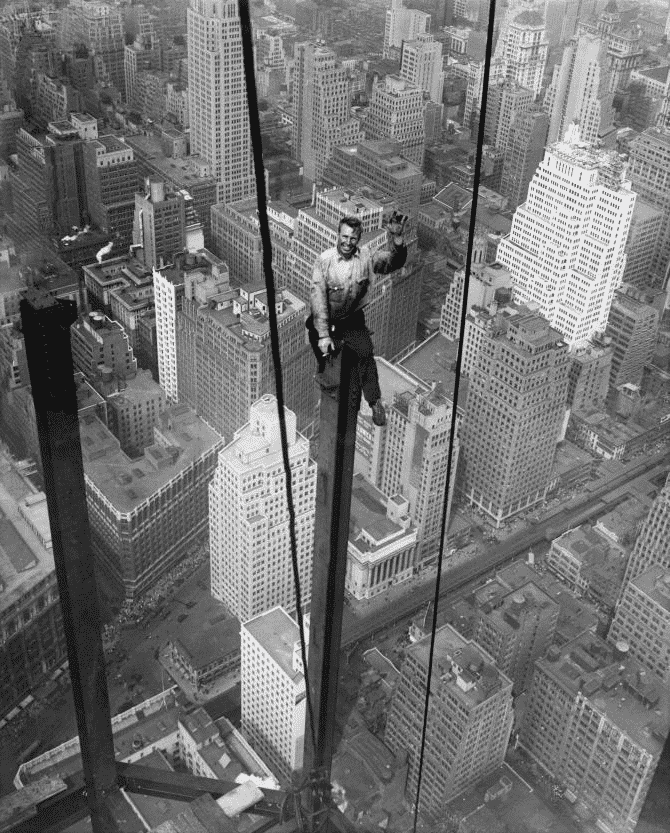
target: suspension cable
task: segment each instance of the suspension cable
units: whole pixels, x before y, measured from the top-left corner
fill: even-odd
[[[485,130],[487,98],[495,18],[495,0],[490,0],[486,48],[479,119],[475,168],[463,288],[462,293],[462,306],[459,325],[459,334],[448,447],[447,468],[442,511],[440,544],[439,548],[434,596],[427,675],[418,769],[414,806],[413,833],[417,833],[417,828],[425,751],[437,624],[437,619],[440,594],[441,576],[447,530],[449,495],[453,462],[453,452],[457,421],[457,407],[460,384],[467,305],[479,188],[481,176],[481,167]]]
[[[268,307],[268,311],[282,454],[285,473],[286,494],[289,519],[289,533],[297,616],[300,638],[311,740],[313,748],[316,754],[316,741],[314,725],[314,715],[310,692],[300,577],[297,551],[295,509],[292,490],[292,483],[284,405],[284,398],[276,305],[276,296],[272,263],[272,249],[266,203],[267,197],[265,183],[260,126],[254,68],[254,60],[251,25],[248,0],[238,0],[242,40],[242,50],[253,159],[257,193],[258,215],[262,248],[262,256]]]

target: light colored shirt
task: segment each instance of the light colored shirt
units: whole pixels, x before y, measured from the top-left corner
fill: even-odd
[[[344,258],[335,247],[328,249],[318,256],[315,262],[310,293],[313,321],[320,338],[327,338],[330,334],[330,326],[334,321],[343,319],[365,306],[368,291],[374,280],[374,273],[387,274],[402,267],[406,261],[407,251],[403,243],[397,244],[391,237],[389,249],[377,252],[371,256],[367,250],[356,249],[349,259]]]

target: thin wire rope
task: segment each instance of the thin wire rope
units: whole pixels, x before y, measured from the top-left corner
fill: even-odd
[[[243,63],[245,76],[247,101],[257,195],[258,212],[269,321],[282,454],[285,476],[291,557],[296,598],[296,608],[304,673],[311,742],[316,754],[316,740],[314,726],[314,714],[310,693],[301,588],[297,551],[295,512],[284,406],[284,398],[276,305],[276,297],[272,264],[272,250],[266,203],[267,199],[255,78],[252,33],[248,0],[238,0],[241,28]]]
[[[447,467],[442,512],[440,542],[434,596],[427,675],[416,790],[414,806],[413,833],[417,833],[417,828],[423,773],[423,765],[425,752],[433,670],[433,665],[437,626],[437,619],[440,596],[441,577],[447,528],[449,497],[453,459],[453,452],[457,421],[457,407],[461,373],[468,293],[473,249],[484,140],[488,87],[495,20],[495,0],[490,0],[486,48],[479,119],[473,191],[466,257],[464,282],[462,293],[462,306],[459,325],[459,334],[448,447]]]

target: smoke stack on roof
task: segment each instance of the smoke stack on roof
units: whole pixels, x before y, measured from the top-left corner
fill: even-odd
[[[102,248],[97,252],[96,257],[98,264],[101,264],[104,256],[110,253],[113,247],[113,241],[110,241],[107,245]]]

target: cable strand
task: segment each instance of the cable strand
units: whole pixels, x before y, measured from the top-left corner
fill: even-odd
[[[417,829],[428,721],[439,601],[442,569],[447,528],[449,499],[454,445],[457,423],[457,407],[461,373],[466,316],[468,311],[466,301],[468,294],[473,248],[485,129],[485,120],[495,18],[495,0],[490,0],[486,48],[479,119],[472,201],[468,236],[461,312],[452,409],[449,435],[446,479],[442,512],[441,531],[433,605],[426,687],[414,808],[413,833],[417,833]]]
[[[302,599],[297,551],[295,512],[284,406],[284,398],[276,305],[276,296],[272,264],[272,249],[266,203],[265,175],[264,171],[258,105],[254,71],[252,33],[248,0],[238,0],[242,40],[242,49],[254,168],[256,182],[259,226],[262,246],[262,258],[267,295],[272,357],[273,361],[282,453],[285,476],[291,557],[296,598],[296,611],[299,630],[310,728],[311,742],[316,754],[316,742],[314,726],[314,714],[310,694]]]

